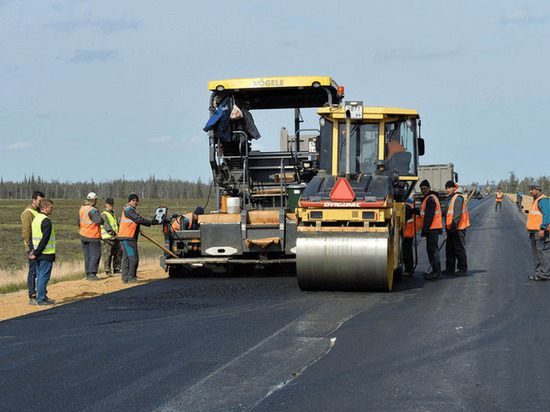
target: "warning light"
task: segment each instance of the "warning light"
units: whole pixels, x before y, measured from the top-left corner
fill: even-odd
[[[337,95],[342,98],[344,97],[344,88],[343,86],[339,86],[337,89]]]
[[[330,197],[332,201],[336,201],[349,202],[353,201],[355,198],[355,194],[349,183],[347,179],[343,178],[339,178],[335,185],[330,193]]]

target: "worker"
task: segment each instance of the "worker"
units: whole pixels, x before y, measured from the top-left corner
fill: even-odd
[[[413,247],[413,243],[416,237],[417,232],[421,229],[419,214],[418,210],[414,208],[414,201],[410,198],[405,201],[405,217],[406,223],[403,235],[403,240],[402,244],[403,252],[404,269],[403,276],[412,276],[414,270]]]
[[[56,251],[56,239],[54,227],[49,217],[53,210],[53,202],[46,198],[41,198],[39,205],[39,212],[32,222],[32,247],[33,249],[29,255],[29,258],[36,261],[36,278],[37,276],[36,287],[37,291],[36,300],[38,306],[47,306],[55,304],[55,300],[47,298],[47,284],[50,278]]]
[[[32,250],[32,241],[31,237],[32,227],[32,222],[39,212],[39,206],[40,200],[44,198],[44,194],[39,191],[35,191],[32,196],[31,204],[25,208],[20,217],[22,225],[22,235],[24,242],[28,263],[27,284],[28,288],[29,304],[37,304],[36,295],[36,265],[37,261],[34,259],[30,259],[29,256]]]
[[[456,184],[451,179],[445,183],[445,189],[448,196],[446,218],[446,268],[442,273],[457,276],[463,276],[467,275],[467,256],[465,246],[466,228],[470,226],[469,215],[467,207],[467,202]],[[454,271],[456,266],[459,271]]]
[[[499,187],[497,192],[496,195],[495,211],[500,210],[502,206],[503,198],[503,193],[500,187]]]
[[[86,201],[81,207],[79,213],[79,221],[81,245],[83,251],[86,277],[88,281],[94,281],[101,280],[97,276],[101,254],[101,226],[104,222],[100,212],[96,207],[98,197],[96,193],[90,192],[87,196]]]
[[[104,222],[101,228],[101,233],[103,241],[103,249],[102,253],[105,272],[107,276],[111,276],[113,274],[121,273],[121,265],[122,251],[120,246],[120,242],[117,238],[118,228],[119,225],[117,217],[114,211],[114,198],[108,197],[105,203],[105,209],[101,214]]]
[[[432,191],[428,180],[423,180],[420,184],[421,191],[424,196],[421,206],[420,215],[420,223],[422,228],[421,237],[426,237],[426,248],[432,272],[423,274],[426,280],[434,280],[441,279],[441,266],[438,242],[439,236],[442,232],[442,224],[441,207],[436,192]]]
[[[518,187],[516,197],[516,203],[518,208],[518,212],[520,212],[521,213],[523,209],[522,204],[523,197],[522,193]]]
[[[204,214],[204,209],[200,206],[195,209],[193,213],[189,213],[182,215],[177,216],[175,220],[171,226],[172,231],[177,230],[197,230],[199,227],[198,219],[200,215]]]
[[[387,146],[388,146],[388,155],[387,159],[390,159],[394,154],[398,152],[402,152],[406,151],[405,147],[400,143],[400,133],[399,129],[395,129],[388,133],[390,133]]]
[[[122,242],[122,272],[121,276],[123,283],[139,283],[137,276],[137,270],[139,263],[139,257],[137,245],[140,229],[140,225],[150,226],[156,222],[144,218],[137,213],[136,209],[139,202],[139,198],[137,194],[130,194],[127,203],[123,208],[118,235],[118,239]]]
[[[529,232],[529,236],[535,265],[535,274],[528,277],[529,280],[541,281],[550,280],[550,242],[549,235],[550,213],[550,201],[548,197],[542,193],[542,187],[538,181],[532,181],[529,186],[529,190],[533,200],[530,206],[526,227]]]

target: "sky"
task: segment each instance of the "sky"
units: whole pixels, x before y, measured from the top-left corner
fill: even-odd
[[[420,164],[454,163],[461,184],[506,179],[513,170],[517,177],[550,175],[548,131],[544,125],[550,113],[550,6],[549,1],[493,0],[403,0],[335,2],[323,0],[286,2],[267,0],[247,0],[230,2],[173,0],[146,1],[138,0],[0,0],[0,177],[17,182],[32,174],[48,181],[107,181],[120,178],[132,179],[165,178],[210,181],[207,135],[202,129],[209,118],[207,81],[236,78],[306,75],[330,76],[346,90],[346,100],[362,100],[365,105],[416,109],[420,113],[426,150]],[[273,118],[263,113],[254,113],[262,138],[255,143],[258,150],[278,148],[281,125],[293,130],[292,117]]]

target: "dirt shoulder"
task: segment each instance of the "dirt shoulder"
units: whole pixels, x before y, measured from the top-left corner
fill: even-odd
[[[54,284],[48,286],[48,297],[56,301],[55,306],[37,306],[28,304],[28,292],[24,291],[2,295],[0,295],[0,321],[13,318],[73,302],[94,297],[147,283],[167,277],[167,273],[158,264],[144,266],[139,268],[137,273],[138,279],[142,282],[134,284],[126,284],[122,283],[120,275],[116,275],[108,278],[100,274],[101,281],[88,281],[84,278],[80,280],[64,281]]]

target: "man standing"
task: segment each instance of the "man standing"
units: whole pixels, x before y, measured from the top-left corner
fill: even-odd
[[[103,224],[101,228],[101,236],[103,240],[103,260],[105,272],[107,276],[111,276],[114,273],[121,273],[121,259],[122,253],[119,240],[116,238],[118,231],[118,220],[114,211],[114,200],[110,197],[106,199],[105,208],[101,215],[103,219]]]
[[[423,180],[419,186],[424,196],[421,206],[420,217],[420,221],[422,229],[421,236],[426,238],[426,247],[429,260],[432,268],[432,272],[424,274],[425,280],[432,280],[441,279],[441,266],[438,242],[439,236],[442,232],[442,224],[441,207],[436,193],[430,190],[430,185],[427,180]]]
[[[503,193],[500,187],[499,187],[497,192],[496,195],[495,211],[500,210],[501,210],[503,199]]]
[[[521,214],[523,208],[522,205],[522,200],[523,198],[522,193],[519,188],[517,191],[516,202],[518,209],[518,210]]]
[[[171,226],[172,230],[197,230],[199,227],[198,219],[200,215],[204,214],[204,209],[198,205],[192,214],[190,213],[178,216]]]
[[[413,245],[417,232],[421,229],[420,223],[420,219],[417,215],[419,214],[418,210],[414,208],[414,203],[410,198],[406,200],[405,207],[405,217],[406,223],[404,232],[402,245],[404,266],[403,276],[411,276],[414,270]]]
[[[28,271],[27,282],[28,288],[29,304],[36,304],[36,259],[30,259],[29,256],[32,250],[32,241],[31,237],[32,229],[32,222],[39,212],[39,202],[44,198],[44,194],[39,191],[35,191],[32,196],[31,204],[27,206],[21,215],[22,229],[22,236],[24,240],[25,249],[28,259]]]
[[[529,186],[530,193],[533,197],[533,201],[530,207],[526,226],[529,232],[529,236],[535,265],[535,275],[529,276],[528,279],[538,281],[550,280],[550,244],[549,235],[550,213],[550,201],[548,197],[541,192],[542,188],[538,181],[533,181]]]
[[[129,194],[128,202],[123,208],[118,235],[119,240],[122,242],[122,274],[121,276],[123,283],[139,283],[137,276],[137,270],[139,262],[137,243],[140,230],[140,225],[151,226],[154,222],[146,219],[139,215],[136,210],[139,200],[138,194]]]
[[[98,269],[101,256],[101,227],[103,220],[99,211],[95,206],[97,202],[98,197],[95,192],[90,192],[87,196],[87,200],[81,207],[79,213],[79,221],[81,244],[84,256],[85,269],[87,280],[92,281],[100,280],[97,276]]]
[[[446,224],[447,237],[446,242],[446,270],[442,273],[458,276],[463,276],[467,274],[467,258],[465,244],[466,228],[470,226],[469,215],[467,207],[467,202],[462,194],[458,192],[458,187],[452,180],[446,182],[445,187],[448,197],[447,205]],[[455,265],[459,269],[455,273]]]
[[[55,231],[52,223],[49,217],[53,210],[53,202],[46,198],[42,198],[39,204],[39,212],[32,222],[32,241],[33,249],[29,255],[29,258],[36,261],[37,291],[37,296],[36,298],[38,306],[44,306],[53,305],[55,301],[47,297],[47,284],[51,276],[52,267],[55,260],[56,242]]]

